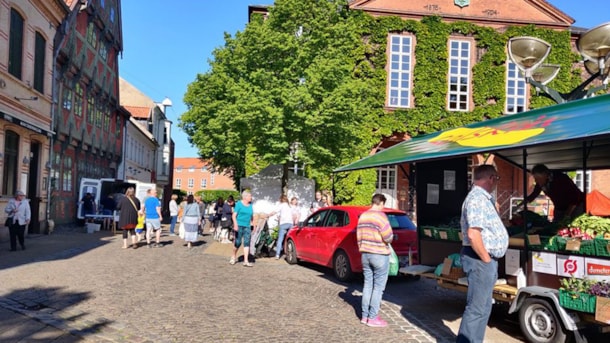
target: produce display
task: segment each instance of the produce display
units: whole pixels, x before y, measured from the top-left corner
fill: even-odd
[[[606,239],[610,239],[610,218],[594,216],[584,214],[572,220],[572,221],[564,227],[560,228],[557,234],[562,237],[566,237],[579,238],[585,240],[590,240],[597,237]]]

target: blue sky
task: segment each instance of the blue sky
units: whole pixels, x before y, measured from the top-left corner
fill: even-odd
[[[272,4],[273,0],[174,0],[170,2],[166,0],[123,0],[122,4],[123,56],[119,60],[119,71],[121,76],[155,101],[162,101],[167,95],[172,101],[174,106],[168,109],[168,118],[174,122],[172,137],[176,144],[176,157],[197,157],[197,150],[189,145],[186,135],[177,128],[178,118],[187,109],[182,100],[188,86],[195,78],[197,74],[206,72],[209,68],[208,60],[212,57],[212,51],[224,44],[224,32],[233,34],[244,29],[247,23],[248,5]],[[575,26],[590,28],[610,21],[610,0],[550,0],[549,2],[576,20]]]

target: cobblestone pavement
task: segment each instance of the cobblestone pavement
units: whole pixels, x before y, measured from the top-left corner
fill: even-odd
[[[51,236],[31,236],[26,240],[27,250],[8,253],[8,243],[0,248],[0,341],[114,342],[309,342],[320,340],[327,342],[453,342],[464,303],[464,294],[436,289],[430,280],[409,281],[403,278],[390,280],[379,315],[390,323],[389,328],[370,328],[360,324],[358,319],[362,282],[338,283],[327,270],[311,266],[291,266],[280,260],[259,257],[252,268],[227,264],[231,246],[213,242],[210,236],[205,236],[189,251],[178,237],[162,236],[163,248],[148,248],[142,244],[138,249],[121,249],[122,241],[120,234],[113,236],[104,231],[91,234],[80,233],[75,230],[59,230]],[[492,320],[488,332],[491,342],[518,342],[518,329],[504,319]]]

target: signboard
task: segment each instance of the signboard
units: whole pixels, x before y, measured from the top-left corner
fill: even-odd
[[[532,252],[532,271],[536,272],[548,274],[557,275],[557,265],[556,263],[557,255],[553,253],[541,252]]]
[[[585,264],[584,257],[580,256],[568,255],[557,255],[557,275],[568,277],[573,276],[579,278],[583,278],[585,273]]]
[[[41,128],[26,122],[9,114],[0,111],[0,118],[30,130],[39,134],[41,134],[46,135],[50,137],[53,133],[48,130],[44,129]]]
[[[505,256],[505,271],[507,275],[517,276],[519,272],[520,268],[520,251],[515,249],[507,249]]]
[[[610,280],[610,260],[606,260],[593,258],[585,258],[585,277],[589,279],[600,281],[606,280]]]

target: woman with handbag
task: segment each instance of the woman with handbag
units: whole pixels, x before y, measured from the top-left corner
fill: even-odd
[[[25,194],[21,191],[17,191],[14,198],[10,199],[4,211],[9,215],[5,224],[9,227],[10,243],[10,251],[16,251],[16,243],[18,238],[22,250],[25,250],[24,237],[26,225],[29,225],[31,218],[31,210],[29,205],[29,201],[25,198]]]
[[[184,239],[187,243],[187,247],[189,250],[192,246],[192,243],[198,240],[198,230],[201,223],[201,215],[199,211],[199,205],[194,201],[194,197],[192,194],[187,196],[187,203],[184,209],[184,213],[182,221],[182,224],[184,224]]]
[[[131,187],[126,190],[125,195],[117,205],[116,209],[120,211],[118,224],[120,229],[122,229],[123,243],[122,249],[128,249],[127,242],[128,236],[131,235],[132,243],[132,247],[136,250],[138,246],[136,240],[135,228],[137,227],[140,206],[140,202],[136,196],[135,198],[135,189]]]

